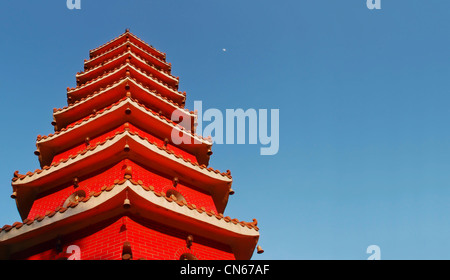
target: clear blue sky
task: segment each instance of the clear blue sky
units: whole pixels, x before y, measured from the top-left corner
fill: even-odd
[[[88,58],[88,51],[116,37],[127,28],[144,40],[167,54],[167,60],[173,64],[173,74],[181,79],[180,90],[187,92],[187,107],[192,110],[194,100],[202,100],[204,108],[233,109],[280,109],[280,151],[276,156],[260,157],[258,145],[215,145],[211,166],[220,170],[231,169],[236,193],[231,199],[225,214],[246,221],[257,217],[261,231],[260,245],[266,250],[263,255],[254,255],[254,259],[367,259],[366,247],[373,244],[380,246],[382,259],[450,259],[450,135],[448,127],[450,119],[450,51],[450,2],[442,0],[382,0],[382,10],[368,10],[364,0],[227,1],[187,0],[82,1],[82,10],[68,10],[64,0],[24,0],[0,2],[0,95],[2,136],[0,140],[0,225],[9,224],[20,220],[11,193],[10,182],[15,169],[22,174],[40,167],[34,153],[36,136],[52,133],[52,109],[66,106],[66,87],[75,85],[75,73],[83,69],[83,60]]]

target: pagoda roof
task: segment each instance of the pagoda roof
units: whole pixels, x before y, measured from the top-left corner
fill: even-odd
[[[114,46],[112,45],[117,45],[127,41],[127,39],[129,39],[134,43],[138,45],[142,48],[153,54],[155,56],[160,58],[161,59],[165,60],[166,56],[166,54],[158,50],[144,41],[134,34],[132,33],[127,29],[124,33],[120,35],[106,43],[94,49],[90,50],[90,56],[91,58],[95,57],[112,48]]]
[[[159,139],[156,139],[149,134],[135,127],[129,123],[125,123],[125,124],[116,129],[112,130],[107,134],[103,134],[98,137],[99,138],[89,139],[88,144],[85,142],[67,151],[62,154],[58,154],[56,161],[54,157],[49,167],[55,166],[59,162],[64,162],[73,157],[83,153],[88,150],[92,150],[99,145],[103,145],[104,142],[118,135],[122,134],[127,131],[131,134],[139,136],[141,139],[145,139],[151,143],[158,146],[158,147],[167,151],[167,152],[192,163],[199,166],[203,165],[203,163],[198,163],[197,158],[193,159],[190,154],[184,153],[175,146],[169,145],[165,145],[163,140]]]
[[[193,124],[196,118],[195,113],[181,107],[176,103],[154,90],[148,88],[137,80],[130,77],[126,77],[110,85],[106,86],[103,90],[95,92],[82,98],[63,108],[55,109],[53,114],[55,127],[58,130],[76,121],[89,115],[98,108],[103,108],[110,105],[114,102],[116,102],[124,97],[129,93],[146,106],[156,108],[166,116],[170,116],[176,109],[184,117],[193,118]],[[187,129],[192,129],[192,127],[184,127]]]
[[[85,60],[84,65],[85,70],[93,68],[114,57],[121,54],[126,51],[129,50],[137,54],[141,57],[150,62],[154,65],[162,70],[166,71],[170,71],[171,67],[171,63],[169,63],[151,54],[137,45],[130,41],[127,41],[95,57],[88,60]]]
[[[132,77],[138,79],[143,84],[148,87],[158,91],[161,94],[179,104],[184,104],[186,98],[185,93],[179,92],[175,89],[162,82],[139,68],[128,62],[109,72],[75,88],[68,88],[67,92],[69,103],[71,103],[109,85],[115,81],[119,80],[125,77]]]
[[[61,235],[69,234],[83,228],[87,223],[96,223],[114,217],[134,215],[183,230],[189,228],[192,234],[230,245],[237,259],[250,259],[259,238],[259,230],[256,219],[251,222],[245,222],[208,211],[194,205],[172,199],[163,193],[155,192],[153,188],[131,179],[125,179],[117,180],[114,185],[102,188],[101,192],[93,193],[78,203],[70,203],[66,208],[60,207],[52,211],[48,211],[45,216],[38,216],[33,219],[26,219],[22,222],[17,222],[12,225],[4,225],[0,231],[0,249],[4,256],[6,250],[12,248],[17,251],[7,253],[13,254],[54,239]],[[125,198],[130,199],[131,206],[128,210],[122,206]],[[12,247],[8,248],[8,244],[16,244]]]
[[[13,190],[16,194],[16,201],[19,212],[22,217],[26,217],[31,207],[37,192],[44,192],[66,183],[76,177],[81,177],[116,163],[122,159],[127,158],[171,177],[183,177],[186,182],[212,194],[217,211],[223,213],[227,203],[232,182],[232,178],[229,172],[225,173],[188,160],[134,133],[127,131],[123,131],[104,141],[64,160],[34,171],[21,175],[16,172],[12,184]]]
[[[166,71],[161,71],[154,65],[150,62],[146,60],[130,50],[126,50],[125,52],[110,59],[95,67],[83,72],[76,73],[77,83],[85,83],[99,76],[103,75],[105,71],[110,71],[125,63],[128,60],[132,60],[134,65],[143,69],[154,75],[159,79],[166,83],[174,84],[172,86],[177,86],[179,82],[179,77],[175,77]]]
[[[152,134],[162,139],[170,138],[172,131],[176,130],[189,138],[191,143],[182,143],[177,146],[197,156],[199,162],[208,162],[209,157],[207,154],[212,145],[211,138],[204,138],[181,126],[142,105],[132,98],[127,96],[115,103],[70,125],[67,127],[47,136],[38,136],[36,144],[40,154],[41,165],[45,165],[50,162],[55,154],[83,142],[86,137],[93,137],[93,134],[99,134],[105,132],[126,122],[134,124],[141,124],[140,127],[147,127],[152,129]]]

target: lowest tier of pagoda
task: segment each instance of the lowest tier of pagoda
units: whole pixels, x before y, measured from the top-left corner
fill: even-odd
[[[167,62],[165,55],[126,30],[122,35],[90,52],[90,58],[84,62],[84,72],[76,74],[77,87],[67,89],[67,106],[53,111],[54,134],[37,137],[35,154],[39,157],[40,169],[21,175],[17,170],[12,181],[13,193],[22,222],[6,225],[0,230],[0,258],[5,259],[174,259],[251,259],[260,235],[256,220],[245,222],[223,216],[230,195],[232,180],[230,171],[222,172],[208,167],[212,146],[210,138],[203,138],[195,133],[196,114],[184,108],[187,93],[178,91],[179,78],[171,75],[171,64]],[[173,130],[193,141],[176,145],[170,139]],[[191,119],[189,128],[170,120],[175,110],[183,118]]]

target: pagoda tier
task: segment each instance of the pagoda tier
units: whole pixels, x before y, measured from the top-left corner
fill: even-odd
[[[75,102],[68,106],[61,109],[54,109],[52,125],[53,124],[57,132],[80,119],[86,117],[91,114],[96,112],[97,108],[103,108],[112,104],[129,95],[137,99],[146,107],[170,120],[172,115],[176,110],[184,118],[191,119],[191,126],[184,128],[194,131],[194,125],[196,121],[196,115],[188,110],[181,107],[169,99],[146,87],[135,79],[126,77],[99,91],[95,92]]]
[[[41,169],[21,175],[17,170],[12,181],[13,197],[23,222],[4,226],[0,231],[0,258],[15,259],[52,259],[69,258],[62,248],[79,248],[83,251],[75,259],[250,259],[259,238],[258,222],[241,222],[223,215],[230,195],[234,193],[230,171],[223,172],[208,167],[212,146],[211,137],[205,139],[195,133],[196,114],[184,108],[186,94],[178,92],[178,79],[170,74],[171,65],[165,61],[166,55],[141,40],[127,30],[124,34],[96,49],[90,51],[90,59],[85,62],[85,72],[77,74],[77,88],[68,89],[68,106],[53,111],[54,134],[38,136],[36,144]],[[182,117],[175,122],[170,119],[175,112]],[[179,144],[173,136],[181,137],[183,141]],[[186,118],[191,121],[184,128]],[[58,244],[56,251],[53,244]]]
[[[178,89],[179,79],[178,77],[174,77],[170,74],[160,70],[154,65],[150,62],[142,58],[136,54],[128,50],[120,55],[109,60],[98,66],[87,71],[82,72],[76,74],[77,86],[88,82],[113,70],[118,68],[126,63],[130,63],[136,67],[141,69],[158,80],[169,85],[169,87],[173,88]]]
[[[100,191],[105,186],[109,186],[115,183],[118,178],[124,178],[125,175],[130,176],[135,180],[147,186],[151,186],[155,192],[166,194],[166,193],[173,194],[173,177],[167,174],[160,168],[155,168],[146,163],[139,163],[133,159],[125,158],[103,168],[98,169],[87,175],[73,178],[72,180],[54,187],[50,186],[41,190],[43,191],[37,194],[32,206],[25,218],[33,219],[55,209],[60,206],[65,206],[63,203],[73,192],[75,188],[77,192],[84,192],[84,197],[91,193]],[[201,182],[187,182],[182,178],[177,181],[176,191],[184,197],[180,200],[190,204],[197,205],[205,211],[212,212],[219,215],[220,201],[216,204],[204,185],[202,189]],[[219,181],[215,184],[220,188]],[[26,192],[26,186],[22,188]],[[41,178],[42,181],[47,178]],[[51,194],[47,194],[50,190]],[[199,186],[192,184],[198,184]]]
[[[144,59],[152,63],[156,67],[160,70],[170,73],[171,69],[171,64],[166,62],[164,59],[161,59],[151,54],[144,49],[135,44],[130,41],[127,41],[117,46],[112,48],[97,56],[88,60],[85,60],[84,65],[84,69],[88,70],[97,66],[121,54],[126,51],[131,51],[135,53]]]
[[[177,146],[181,149],[195,156],[200,164],[208,165],[212,144],[209,139],[205,139],[185,129],[179,125],[140,104],[135,100],[130,97],[125,97],[112,105],[71,124],[66,128],[47,136],[38,136],[36,154],[39,155],[39,159],[42,167],[51,163],[55,155],[72,148],[85,143],[87,137],[93,139],[99,135],[103,134],[118,126],[128,122],[147,131],[157,138],[171,144],[171,135],[172,131],[178,131],[181,135],[190,139],[189,143],[183,142]]]
[[[53,189],[59,189],[62,185],[72,182],[74,178],[78,178],[91,175],[95,171],[105,168],[126,158],[131,159],[147,167],[162,173],[169,178],[179,178],[184,181],[211,194],[216,204],[217,210],[222,213],[226,206],[232,182],[230,174],[202,166],[183,158],[167,149],[162,148],[134,133],[127,131],[123,131],[95,146],[91,146],[83,151],[64,159],[50,167],[46,167],[23,175],[17,173],[12,184],[15,194],[19,212],[23,218],[27,216],[36,198],[41,192],[46,193]]]
[[[252,222],[246,222],[205,211],[194,205],[177,201],[133,180],[121,180],[88,197],[64,207],[59,207],[41,216],[4,226],[0,232],[0,259],[56,259],[68,256],[64,254],[69,244],[77,244],[81,249],[83,259],[121,259],[123,255],[123,243],[128,240],[131,244],[133,259],[178,259],[185,253],[204,259],[249,259],[258,241],[259,231],[256,220]],[[190,249],[185,245],[188,234],[194,236],[194,241]],[[63,249],[59,253],[55,249],[59,240],[62,244]],[[126,199],[130,203],[129,208],[123,206]],[[86,220],[92,226],[86,229]],[[161,246],[164,250],[153,249]],[[8,252],[1,248],[9,248]],[[108,238],[107,242],[101,241]]]
[[[96,57],[105,52],[124,43],[125,42],[129,41],[133,43],[146,51],[156,57],[160,59],[165,61],[166,57],[166,54],[156,49],[152,46],[146,43],[139,38],[133,34],[127,29],[123,34],[110,41],[103,45],[97,48],[89,51],[91,59],[92,58]]]
[[[141,70],[130,63],[125,63],[124,65],[102,76],[74,88],[68,88],[67,95],[69,104],[86,97],[94,92],[99,91],[108,86],[126,77],[135,79],[148,88],[152,90],[156,90],[157,93],[184,107],[186,97],[184,93],[179,92],[154,78]]]

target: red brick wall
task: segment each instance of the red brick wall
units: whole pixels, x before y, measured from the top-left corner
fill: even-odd
[[[36,248],[31,256],[24,256],[16,255],[15,258],[22,258],[32,260],[41,260],[56,259],[62,256],[69,256],[65,253],[69,245],[75,245],[81,247],[81,260],[118,260],[122,258],[122,246],[125,241],[130,242],[133,256],[133,259],[160,260],[178,260],[182,254],[188,252],[194,254],[199,260],[235,260],[234,255],[228,245],[221,244],[201,237],[194,236],[194,242],[189,250],[186,246],[186,238],[190,233],[177,230],[157,223],[126,217],[122,217],[106,223],[84,231],[75,233],[70,236],[62,238],[62,244],[63,252],[59,254],[53,248],[49,248],[57,242],[51,242],[47,244],[47,248]]]
[[[72,245],[80,246],[81,259],[90,260],[103,260],[101,259],[109,260],[120,259],[122,250],[121,247],[126,237],[125,232],[121,230],[122,223],[122,218],[112,223],[108,221],[108,224],[93,226],[70,236],[62,237],[62,247],[63,251],[59,253],[55,250],[56,246],[56,240],[49,242],[40,248],[35,248],[31,251],[34,253],[30,256],[15,255],[15,259],[42,260],[50,260],[57,259],[60,257],[67,257],[71,254],[66,253],[68,247]],[[80,239],[79,236],[85,236]]]
[[[80,152],[85,150],[87,147],[86,143],[82,143],[82,144],[76,146],[56,155],[53,159],[52,163],[54,163],[58,162],[63,159],[67,159],[70,155],[76,155]],[[90,144],[93,146],[99,143],[101,143],[105,141],[108,137],[112,137],[114,136],[116,132],[120,132],[124,130],[122,125],[112,130],[94,138],[90,139]]]
[[[186,246],[186,239],[189,234],[188,232],[181,232],[178,230],[146,221],[136,222],[132,220],[126,225],[129,230],[128,240],[134,249],[133,253],[133,257],[137,258],[171,260],[179,259],[182,254],[188,252],[194,254],[198,259],[209,260],[227,260],[234,259],[234,255],[231,253],[231,249],[227,246],[220,244],[194,236],[194,242],[189,250]]]
[[[60,190],[42,197],[35,200],[31,209],[27,217],[29,219],[33,219],[39,215],[45,215],[47,211],[52,211],[56,210],[60,206],[62,206],[64,202],[75,190],[72,185],[71,187],[66,187]]]

